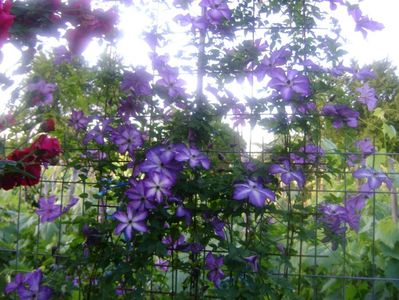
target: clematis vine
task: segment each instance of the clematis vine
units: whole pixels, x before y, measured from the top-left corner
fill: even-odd
[[[273,202],[275,199],[275,195],[270,189],[264,188],[260,182],[254,181],[249,179],[243,183],[238,183],[234,185],[234,189],[233,198],[235,200],[243,200],[248,198],[249,202],[253,205],[257,207],[262,207],[266,205],[266,200],[268,199]]]

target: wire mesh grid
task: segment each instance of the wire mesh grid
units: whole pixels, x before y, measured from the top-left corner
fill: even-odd
[[[396,191],[383,189],[374,191],[371,196],[371,204],[368,208],[371,216],[370,231],[372,235],[370,249],[348,249],[344,243],[342,249],[334,252],[321,241],[323,235],[319,225],[319,214],[315,211],[306,211],[306,207],[317,206],[324,201],[332,194],[343,199],[356,192],[348,186],[352,172],[348,167],[332,171],[337,179],[335,183],[337,188],[327,184],[324,174],[329,171],[321,159],[311,166],[314,171],[314,177],[304,190],[288,185],[282,192],[276,205],[284,208],[288,218],[280,220],[275,215],[269,223],[279,223],[286,228],[278,242],[279,247],[265,256],[259,258],[260,262],[268,261],[267,276],[288,279],[292,284],[295,293],[309,299],[322,299],[325,285],[329,281],[337,291],[337,299],[346,299],[348,295],[348,288],[353,288],[352,282],[361,281],[366,284],[362,287],[371,291],[370,298],[377,299],[378,285],[395,284],[399,279],[379,274],[376,269],[376,228],[377,220],[376,205],[385,205],[388,212],[390,207],[386,200],[384,204],[378,199],[396,198]],[[39,267],[44,260],[53,260],[55,266],[70,258],[63,252],[71,245],[66,244],[64,237],[79,228],[73,228],[60,219],[53,224],[41,224],[38,217],[27,222],[27,211],[32,210],[28,205],[38,200],[33,198],[26,188],[20,188],[12,192],[18,194],[18,201],[12,209],[2,209],[2,222],[9,222],[14,231],[12,248],[1,244],[0,253],[16,270],[20,270],[21,261],[31,261],[34,268]],[[98,188],[98,184],[90,174],[92,167],[83,165],[79,169],[70,169],[60,166],[48,166],[41,176],[42,180],[36,188],[39,195],[47,195],[50,190],[57,193],[59,201],[63,207],[73,194],[86,195],[73,210],[73,215],[84,215],[89,210],[95,210],[98,223],[106,222],[114,212],[118,205],[114,203],[108,203],[107,198]],[[207,294],[206,279],[206,271],[200,268],[210,250],[206,248],[195,254],[171,248],[171,258],[168,270],[164,275],[167,279],[166,284],[160,285],[155,277],[148,282],[145,294],[147,299],[177,298],[184,289],[186,297],[194,299],[220,298],[211,294]],[[263,141],[256,140],[252,129],[244,128],[250,132],[245,145],[238,138],[233,150],[219,149],[201,149],[210,156],[233,154],[240,156],[244,155],[264,162],[269,161],[276,153]],[[196,102],[200,105],[205,100],[204,91],[206,76],[206,35],[204,31],[199,37],[196,77]],[[352,153],[348,148],[354,142],[348,139],[345,151],[325,150],[324,156],[334,159],[346,161]],[[314,242],[302,241],[302,228],[309,219],[305,213],[313,215]],[[240,225],[245,242],[251,238],[251,221],[255,217],[249,212],[243,215],[244,225]],[[359,264],[355,257],[360,257],[366,250],[372,262],[360,272],[352,268],[352,264]],[[264,30],[291,30],[298,31],[304,41],[311,29],[304,26],[300,28],[292,27],[287,28],[279,27],[258,28]],[[253,116],[274,117],[275,112],[261,114],[237,113],[226,115],[251,120]],[[375,168],[376,157],[394,158],[399,154],[394,152],[376,152],[371,155],[372,167]],[[334,275],[326,268],[334,259],[342,264],[342,272]],[[284,135],[283,152],[289,154],[298,152],[291,148],[291,135]],[[231,271],[226,277],[225,282],[233,282],[237,276],[246,276],[245,273]],[[256,43],[257,29],[254,21],[249,28],[252,44]],[[197,207],[192,209],[194,231],[196,226],[196,215],[203,213],[199,202]],[[35,236],[23,236],[23,226],[35,227]],[[86,147],[79,149],[70,148],[65,142],[64,152],[77,152],[90,150]],[[141,117],[148,118],[150,124],[164,117],[153,114]],[[253,81],[248,96],[252,98],[256,97]],[[305,144],[308,140],[308,127],[301,134]],[[252,1],[252,16],[257,15],[256,1]],[[313,141],[315,145],[322,147],[322,136]],[[191,269],[181,268],[185,261],[191,261]],[[46,240],[49,230],[57,233],[50,240]],[[386,175],[391,176],[399,174],[392,168]],[[312,292],[304,295],[302,289],[310,287]],[[303,60],[307,59],[307,50],[304,44]],[[190,278],[188,286],[182,285],[186,277]],[[272,212],[265,212],[264,218],[272,217]],[[303,5],[303,18],[306,19],[306,5]],[[213,251],[211,253],[228,254],[227,251]],[[238,225],[232,220],[226,227]],[[128,287],[124,287],[122,293],[132,291]],[[87,295],[79,294],[79,299],[86,299]],[[161,1],[158,1],[157,8],[163,7]],[[114,163],[125,163],[129,161],[121,160]],[[155,263],[154,269],[163,265]],[[27,242],[34,239],[34,246]],[[234,237],[229,241],[234,245]],[[149,139],[153,138],[150,131]],[[298,194],[303,194],[299,199]],[[92,284],[96,284],[94,278]]]

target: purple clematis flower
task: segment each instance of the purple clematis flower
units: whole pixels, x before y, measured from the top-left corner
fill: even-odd
[[[318,109],[315,103],[313,102],[307,102],[305,103],[299,103],[297,107],[293,107],[295,108],[297,113],[305,115],[310,114]]]
[[[227,239],[226,238],[224,230],[225,222],[216,217],[212,219],[210,223],[212,226],[214,230],[214,233],[223,240]]]
[[[69,121],[69,125],[73,127],[74,129],[78,131],[81,130],[86,130],[87,127],[90,121],[90,119],[84,115],[85,114],[81,111],[79,111],[73,110],[72,113],[71,117]]]
[[[167,237],[162,238],[162,243],[167,246],[168,246],[168,255],[171,255],[173,250],[179,250],[185,247],[187,244],[185,241],[185,236],[183,235],[179,235],[179,237],[175,240],[173,239],[171,235],[165,236]]]
[[[288,160],[284,160],[283,163],[284,167],[280,166],[281,165],[274,164],[270,166],[268,172],[271,174],[281,174],[281,180],[287,185],[289,185],[292,181],[296,181],[298,187],[303,187],[305,183],[305,177],[302,171],[301,170],[293,171],[290,170],[290,165]]]
[[[335,204],[328,203],[324,203],[319,205],[318,209],[321,214],[319,221],[323,226],[325,230],[326,236],[323,240],[323,242],[327,242],[332,241],[332,250],[334,251],[337,249],[339,240],[345,240],[345,233],[347,229],[345,225],[345,208],[339,205]]]
[[[325,68],[315,63],[315,62],[310,59],[305,59],[301,64],[308,69],[317,72],[325,72],[326,70]]]
[[[377,100],[375,92],[375,89],[371,87],[366,83],[361,87],[357,88],[356,91],[360,93],[358,100],[361,103],[367,105],[367,107],[370,112],[374,110],[376,108],[377,104]]]
[[[176,155],[175,153],[175,160],[181,162],[187,161],[189,163],[190,167],[194,168],[200,165],[205,169],[209,170],[210,166],[210,162],[208,158],[208,157],[201,153],[198,149],[191,147],[189,148],[185,145],[180,145],[175,148]]]
[[[186,208],[182,205],[181,205],[177,207],[176,212],[176,216],[178,217],[185,218],[185,221],[186,225],[190,225],[192,220],[192,214],[190,210]]]
[[[39,269],[29,273],[23,274],[20,273],[16,275],[16,277],[13,282],[9,283],[6,288],[6,292],[9,293],[16,290],[20,299],[27,300],[37,299],[38,300],[47,300],[51,298],[52,293],[52,289],[49,287],[41,284],[42,279],[43,275],[41,270]]]
[[[105,136],[110,132],[112,132],[112,128],[108,125],[110,124],[112,120],[110,119],[104,119],[96,125],[95,126],[94,128],[87,132],[83,140],[83,144],[87,145],[90,141],[95,141],[97,144],[102,145],[105,143]]]
[[[248,117],[248,113],[246,111],[246,107],[244,104],[240,103],[236,103],[232,108],[232,115],[231,119],[233,122],[233,127],[235,128],[239,126],[243,126],[243,128],[246,124],[246,121]]]
[[[150,85],[149,83],[152,79],[152,75],[147,72],[146,72],[144,68],[139,68],[141,69],[138,69],[134,72],[128,72],[130,71],[125,72],[122,81],[121,86],[121,90],[126,91],[132,91],[135,95],[140,96],[149,96],[152,94],[152,90]]]
[[[329,1],[330,3],[330,9],[332,10],[336,10],[337,6],[337,2],[338,3],[343,5],[344,4],[343,0],[321,0],[324,1]]]
[[[24,287],[25,281],[25,274],[23,273],[18,273],[11,282],[6,285],[5,289],[5,293],[8,294],[19,289],[20,287]]]
[[[209,270],[208,275],[207,273],[207,278],[214,283],[215,287],[218,288],[220,287],[220,282],[224,275],[223,271],[221,269],[222,264],[223,265],[224,261],[223,256],[219,256],[219,257],[215,256],[210,252],[206,255],[205,262],[205,269]]]
[[[158,86],[166,89],[167,97],[168,95],[169,100],[173,100],[177,98],[185,98],[186,94],[184,89],[185,81],[178,78],[178,74],[177,69],[173,68],[169,68],[168,70],[163,70],[161,74],[160,74],[162,78],[157,81],[156,84]]]
[[[127,120],[129,120],[130,116],[136,116],[141,112],[144,110],[144,103],[138,98],[131,96],[130,96],[125,99],[121,100],[121,102],[118,109],[118,113],[119,115]]]
[[[60,46],[58,47],[53,49],[54,57],[54,64],[59,65],[64,63],[69,64],[72,62],[72,54],[70,51],[69,52],[65,46]]]
[[[374,153],[375,153],[375,148],[370,139],[368,138],[364,138],[366,139],[358,140],[359,141],[355,142],[355,146],[359,149],[364,157],[368,156]]]
[[[125,194],[130,201],[129,200],[128,206],[135,210],[148,210],[153,209],[155,208],[154,201],[154,197],[148,197],[147,194],[148,190],[145,186],[144,181],[141,181],[137,182],[131,182],[132,187],[128,189],[125,193]]]
[[[199,5],[202,7],[207,9],[206,13],[206,17],[209,23],[213,25],[218,25],[222,23],[226,20],[230,20],[232,13],[227,4],[225,0],[202,0]]]
[[[158,258],[155,263],[155,267],[160,270],[164,272],[167,272],[168,270],[169,262],[168,260],[164,260],[160,258]]]
[[[343,62],[340,62],[340,63],[329,70],[330,74],[335,77],[341,76],[347,72],[349,73],[353,73],[354,72],[353,68],[343,65]]]
[[[353,70],[354,75],[353,73],[355,79],[362,81],[368,79],[374,79],[376,78],[376,74],[371,67],[372,66],[365,66],[358,70]]]
[[[36,215],[37,213],[40,217],[40,221],[41,223],[50,222],[54,221],[57,218],[62,215],[62,209],[61,205],[57,204],[55,204],[56,198],[56,196],[51,196],[48,198],[43,198],[39,199],[39,207],[40,208],[36,209]]]
[[[146,159],[140,166],[140,170],[145,173],[158,173],[167,176],[174,181],[176,178],[178,171],[180,171],[182,167],[181,164],[174,160],[174,155],[167,148],[163,147],[157,147],[148,151],[146,155]]]
[[[320,158],[320,157],[324,156],[324,150],[320,147],[313,144],[307,144],[304,146],[300,147],[297,153],[291,153],[290,157],[292,161],[296,164],[312,164],[317,162]]]
[[[386,174],[382,173],[370,168],[361,168],[353,172],[353,176],[358,179],[366,178],[367,179],[367,183],[370,190],[374,190],[378,188],[383,184],[381,183],[385,183],[388,189],[392,189],[392,182],[391,180]]]
[[[186,252],[190,252],[194,254],[197,254],[201,252],[205,248],[202,244],[194,242],[193,243],[189,243],[185,244],[181,251]]]
[[[265,76],[267,74],[269,75],[271,71],[275,69],[279,66],[285,65],[288,59],[291,55],[291,51],[289,51],[287,46],[283,46],[278,50],[273,51],[270,55],[270,56],[265,55],[260,64],[257,65],[254,71],[257,77],[258,81],[262,80]]]
[[[255,273],[259,271],[259,257],[256,255],[251,255],[253,256],[244,257],[244,260],[250,264],[252,272],[256,272]]]
[[[330,104],[326,104],[322,109],[322,115],[326,116],[330,116],[334,118],[333,119],[332,124],[334,128],[340,128],[344,126],[345,123],[348,127],[356,128],[358,125],[358,121],[359,113],[346,105],[342,104],[338,104],[334,105]]]
[[[173,182],[171,178],[165,175],[163,175],[159,173],[152,173],[149,177],[145,179],[144,184],[145,188],[147,189],[146,196],[149,198],[154,198],[157,203],[162,203],[164,197],[166,196],[170,196],[171,194],[171,190],[170,190],[173,185]]]
[[[343,218],[351,228],[357,232],[359,231],[359,226],[360,222],[361,212],[365,206],[366,201],[368,197],[366,194],[362,193],[354,196],[353,196],[345,201],[345,214],[342,216]]]
[[[275,68],[269,72],[269,76],[272,78],[269,83],[268,86],[280,92],[283,100],[288,101],[293,99],[295,95],[306,96],[310,95],[311,92],[309,79],[305,76],[300,74],[297,70],[288,70],[286,74],[283,70],[279,68]]]
[[[375,148],[370,139],[366,138],[367,139],[359,140],[354,144],[357,149],[360,150],[361,154],[356,153],[350,154],[349,154],[347,158],[347,162],[348,166],[353,167],[354,165],[358,163],[362,163],[364,166],[366,161],[365,162],[366,157],[374,153],[375,152]]]
[[[361,10],[357,7],[351,9],[350,10],[349,8],[348,13],[352,16],[356,23],[355,31],[360,31],[363,35],[365,39],[367,35],[367,30],[374,31],[380,30],[384,29],[384,25],[381,23],[372,20],[367,16],[363,16]]]
[[[147,211],[136,211],[131,207],[128,206],[126,213],[121,211],[115,212],[113,216],[116,219],[120,222],[115,229],[115,234],[119,235],[124,230],[125,235],[128,240],[131,240],[133,231],[134,230],[141,232],[147,232],[148,228],[145,222],[148,215]]]
[[[28,92],[32,93],[31,94],[31,98],[30,103],[33,105],[37,105],[41,106],[46,105],[51,105],[53,102],[53,93],[57,88],[56,84],[51,83],[47,83],[47,82],[43,80],[37,81],[39,82],[29,84],[27,88]]]
[[[347,228],[346,224],[351,228],[357,232],[359,229],[360,220],[361,216],[361,212],[365,206],[366,201],[368,197],[367,193],[362,193],[352,196],[346,200],[344,206],[328,203],[324,203],[320,205],[318,210],[322,214],[319,220],[323,225],[326,231],[326,238],[322,240],[326,242],[331,241],[333,250],[336,250],[338,245],[338,240],[342,240],[345,241],[345,235]]]
[[[47,198],[40,198],[39,201],[39,207],[40,208],[36,209],[36,214],[41,217],[40,218],[40,223],[51,222],[55,220],[55,219],[59,217],[64,213],[65,213],[73,206],[78,202],[78,198],[72,197],[67,205],[62,210],[62,206],[58,204],[55,204],[56,198],[56,196],[51,196],[46,199]]]
[[[266,198],[273,202],[275,199],[275,194],[270,190],[266,188],[263,188],[261,184],[257,182],[248,179],[246,183],[239,183],[234,185],[234,190],[233,199],[238,200],[242,200],[248,198],[251,204],[257,207],[263,207],[266,203]]]
[[[136,149],[143,145],[143,140],[142,136],[139,132],[134,125],[122,125],[112,131],[111,136],[112,140],[118,148],[119,153],[124,154],[127,152],[132,156],[133,156],[135,148]]]

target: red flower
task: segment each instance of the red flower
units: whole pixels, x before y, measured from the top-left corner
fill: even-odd
[[[36,161],[41,162],[48,162],[52,159],[59,155],[61,153],[61,149],[60,144],[57,138],[52,138],[46,135],[41,135],[33,142],[30,148],[33,153],[34,153],[36,157]]]
[[[34,141],[30,147],[21,150],[17,149],[8,155],[6,159],[17,162],[18,171],[13,170],[0,175],[0,188],[8,190],[18,186],[30,186],[35,185],[40,182],[41,166],[42,163],[47,163],[61,153],[61,148],[58,139],[50,137],[46,135],[41,135]]]
[[[50,119],[52,118],[44,120],[41,124],[40,127],[40,129],[44,132],[50,132],[55,130],[55,123],[54,119]]]
[[[9,29],[12,25],[14,21],[15,16],[10,14],[11,5],[11,1],[7,0],[6,0],[4,4],[3,4],[1,0],[0,1],[0,48],[8,38],[9,36]]]
[[[35,185],[39,182],[40,178],[41,168],[40,163],[37,162],[30,148],[31,147],[21,150],[17,149],[12,152],[6,159],[11,160],[18,162],[19,168],[22,172],[8,172],[5,174],[0,176],[0,188],[7,190],[11,189],[17,186],[30,186]]]

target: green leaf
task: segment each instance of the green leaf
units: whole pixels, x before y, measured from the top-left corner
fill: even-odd
[[[395,225],[390,218],[386,218],[384,219],[379,221],[376,227],[376,241],[380,241],[386,245],[391,248],[394,248],[397,241],[399,241],[399,227],[396,223]]]
[[[386,277],[397,278],[399,277],[399,261],[395,259],[390,259],[386,261],[386,265],[384,271],[384,273]],[[392,282],[398,289],[399,287],[399,282],[395,281],[393,282]]]
[[[392,139],[396,137],[396,129],[391,125],[389,125],[385,123],[383,123],[383,133],[389,137],[391,139]]]
[[[373,113],[373,115],[380,119],[380,120],[384,121],[385,119],[384,112],[382,108],[379,107],[375,109]]]
[[[324,150],[329,151],[335,151],[337,148],[336,144],[329,139],[323,138],[321,142],[321,145]]]

